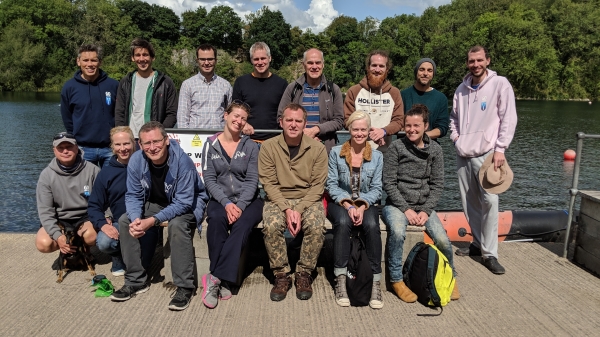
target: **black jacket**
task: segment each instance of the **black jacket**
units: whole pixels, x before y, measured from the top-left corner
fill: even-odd
[[[172,128],[176,123],[177,110],[178,100],[176,88],[171,78],[164,74],[155,70],[158,74],[153,92],[151,112],[151,120],[161,122],[165,128]],[[136,71],[132,71],[122,78],[119,84],[117,95],[115,111],[115,126],[124,126],[129,125],[129,117],[130,119],[129,109],[131,97],[132,83],[132,77]]]

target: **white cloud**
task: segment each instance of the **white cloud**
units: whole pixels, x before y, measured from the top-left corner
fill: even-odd
[[[187,10],[195,10],[200,6],[204,6],[209,12],[212,7],[220,5],[225,5],[231,7],[243,20],[247,14],[255,11],[263,6],[267,6],[272,10],[279,10],[290,25],[299,27],[302,29],[311,28],[313,32],[317,33],[325,29],[338,14],[333,5],[333,0],[311,0],[308,11],[304,11],[297,8],[293,0],[233,0],[234,2],[219,0],[143,0],[151,4],[156,4],[171,8],[178,15]]]

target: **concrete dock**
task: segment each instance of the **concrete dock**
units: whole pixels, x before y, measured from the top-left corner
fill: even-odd
[[[562,244],[542,243],[501,243],[499,248],[500,260],[508,272],[503,276],[492,275],[476,258],[454,257],[459,276],[457,280],[463,298],[449,304],[439,317],[421,317],[416,314],[433,312],[419,303],[405,304],[391,292],[383,291],[384,309],[376,310],[365,307],[342,308],[335,304],[333,289],[321,262],[314,284],[314,296],[308,301],[297,300],[293,288],[283,302],[270,302],[269,270],[264,267],[264,258],[249,253],[251,267],[237,295],[210,310],[201,303],[199,288],[188,309],[182,312],[171,312],[167,308],[172,290],[165,288],[160,278],[155,279],[149,291],[123,303],[115,303],[106,298],[94,298],[89,272],[70,272],[61,285],[56,283],[56,274],[50,267],[59,253],[41,254],[34,247],[34,234],[0,233],[0,299],[0,336],[287,336],[568,336],[600,336],[600,278],[561,257]],[[97,273],[106,275],[118,290],[123,284],[123,277],[112,277],[109,264],[96,265]],[[203,249],[196,248],[198,258],[205,259]]]

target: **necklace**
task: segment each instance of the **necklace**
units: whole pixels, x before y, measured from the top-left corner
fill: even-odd
[[[166,162],[164,163],[163,164],[158,166],[156,165],[151,161],[150,160],[150,164],[156,169],[161,169],[165,167],[168,163],[168,161],[164,161]]]

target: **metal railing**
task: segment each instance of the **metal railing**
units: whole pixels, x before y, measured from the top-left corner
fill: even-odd
[[[576,156],[575,161],[572,186],[569,190],[570,198],[569,204],[568,219],[566,230],[565,242],[564,247],[563,254],[563,258],[567,258],[568,245],[570,241],[569,236],[570,238],[571,225],[573,218],[573,209],[576,197],[578,193],[578,184],[581,161],[583,144],[583,140],[586,138],[595,139],[600,139],[600,135],[587,134],[580,132],[576,134],[577,139]]]
[[[216,130],[212,129],[197,129],[175,128],[167,128],[165,132],[170,133],[195,134],[200,133],[214,133],[221,132],[224,130],[220,129]],[[260,129],[255,129],[253,133],[281,133],[283,130]],[[349,134],[349,131],[345,130],[336,131],[336,134]],[[403,135],[406,133],[403,131],[397,133],[394,135]]]

